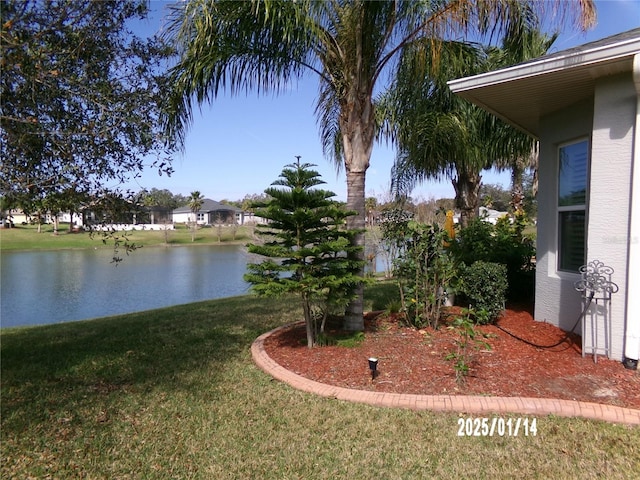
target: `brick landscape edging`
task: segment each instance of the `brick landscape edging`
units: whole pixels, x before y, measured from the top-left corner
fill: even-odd
[[[470,414],[497,414],[508,413],[539,416],[552,415],[567,417],[576,417],[632,425],[640,425],[640,410],[596,403],[557,399],[517,397],[404,394],[351,389],[324,384],[305,378],[286,369],[272,359],[265,350],[264,343],[269,336],[299,323],[279,327],[260,336],[254,341],[251,347],[252,358],[258,367],[271,376],[299,390],[325,397],[382,407],[403,408],[418,410],[429,410],[443,412],[456,412]]]

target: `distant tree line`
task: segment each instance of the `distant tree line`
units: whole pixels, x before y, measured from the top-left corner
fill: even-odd
[[[379,221],[381,213],[399,208],[411,213],[414,219],[419,222],[429,224],[437,222],[440,213],[450,210],[456,211],[456,198],[432,198],[426,199],[407,196],[394,196],[390,194],[384,194],[379,196],[368,196],[365,200],[366,224],[369,227],[376,225]],[[512,189],[508,189],[498,184],[481,184],[479,191],[479,204],[484,207],[502,212],[513,213],[513,196]],[[529,171],[523,175],[523,209],[529,219],[537,217],[537,203],[533,185],[533,172]]]
[[[162,189],[152,188],[149,190],[143,190],[141,193],[144,205],[152,207],[161,207],[173,210],[180,207],[185,206],[189,203],[189,197],[179,194],[173,194],[169,189]]]

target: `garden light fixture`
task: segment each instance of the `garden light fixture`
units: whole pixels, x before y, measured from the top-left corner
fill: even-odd
[[[371,370],[372,380],[373,381],[377,375],[377,371],[378,359],[373,357],[368,358],[369,368]]]

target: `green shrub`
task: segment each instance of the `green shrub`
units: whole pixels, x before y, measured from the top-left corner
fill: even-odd
[[[528,220],[523,216],[516,216],[514,223],[510,223],[507,218],[499,219],[495,227],[493,256],[489,261],[505,264],[507,269],[507,278],[508,282],[507,299],[514,301],[525,301],[533,299],[535,288],[535,264],[532,260],[535,255],[535,244],[532,238],[522,234]]]
[[[402,302],[398,299],[399,300],[395,300],[389,301],[385,307],[384,311],[386,315],[399,313],[402,309]]]
[[[449,238],[447,232],[436,224],[428,225],[399,216],[399,220],[394,222],[387,220],[382,223],[386,241],[396,245],[398,254],[394,261],[394,274],[398,283],[402,311],[406,314],[406,320],[412,326],[420,328],[427,325],[437,328],[448,291],[456,275],[456,266],[452,256],[444,245]]]
[[[535,249],[533,240],[522,233],[527,223],[526,217],[518,216],[512,224],[508,218],[499,219],[495,226],[480,219],[476,219],[458,233],[456,241],[451,245],[451,251],[458,262],[470,265],[477,261],[500,263],[506,266],[508,283],[507,298],[512,301],[528,301],[533,298],[534,292],[535,265],[532,260],[535,254]]]
[[[494,240],[493,236],[495,228],[492,224],[483,221],[479,219],[475,219],[469,223],[467,227],[461,229],[456,235],[456,241],[451,244],[450,250],[458,261],[467,265],[471,265],[476,261],[492,261],[492,252]]]
[[[489,336],[476,330],[472,318],[476,318],[476,324],[482,315],[472,309],[463,309],[461,315],[457,316],[448,328],[454,331],[457,335],[457,339],[455,340],[456,350],[447,354],[444,358],[448,361],[453,361],[453,366],[456,373],[456,380],[459,384],[463,384],[469,372],[472,359],[473,351],[482,348],[490,350],[491,346],[487,342],[482,339],[477,337],[487,338]]]
[[[483,314],[475,316],[478,323],[493,323],[504,309],[508,285],[507,280],[507,269],[505,265],[496,263],[480,261],[477,261],[464,269],[461,281],[461,292],[470,303],[474,310],[483,312]]]

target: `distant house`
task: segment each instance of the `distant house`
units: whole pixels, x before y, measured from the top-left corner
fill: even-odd
[[[21,209],[18,208],[9,210],[0,213],[0,217],[3,221],[3,225],[18,225],[37,224],[38,220],[42,224],[52,223],[54,219],[49,211],[43,212],[40,215],[37,213],[30,214],[25,212]]]
[[[244,222],[244,224],[250,224],[254,225],[261,224],[265,224],[269,223],[268,220],[262,217],[257,216],[254,212],[246,211],[247,212],[243,212]]]
[[[499,219],[505,217],[509,216],[508,212],[499,211],[485,207],[479,207],[479,215],[482,220],[486,222],[491,224],[496,225]]]
[[[201,207],[196,213],[192,212],[189,206],[180,207],[174,210],[172,215],[174,223],[186,223],[193,222],[195,217],[195,221],[200,225],[231,224],[244,225],[244,212],[235,206],[223,204],[210,199],[204,199]]]
[[[172,211],[171,207],[155,206],[133,206],[130,210],[124,209],[118,213],[117,218],[112,218],[100,209],[99,205],[81,209],[82,214],[80,219],[74,219],[74,223],[78,226],[87,225],[85,226],[102,225],[109,218],[108,225],[117,224],[130,225],[132,229],[164,229],[173,224]],[[61,221],[68,222],[69,217],[69,213],[62,213]]]
[[[134,207],[129,211],[121,211],[117,219],[111,219],[107,222],[109,226],[117,225],[129,225],[131,229],[164,229],[173,224],[172,211],[169,207],[151,206]],[[49,211],[43,212],[40,216],[40,222],[44,224],[51,224],[56,220],[61,223],[71,224],[76,228],[92,228],[92,226],[99,226],[106,227],[105,223],[107,217],[97,206],[89,207],[82,205],[77,207],[77,211],[62,211],[54,215]],[[0,212],[0,225],[8,225],[10,221],[14,225],[38,223],[38,213],[26,214],[20,209],[13,209],[9,211]]]
[[[26,224],[31,223],[34,217],[25,213],[20,209],[12,209],[3,213],[3,217],[6,221],[4,223],[13,225]]]
[[[496,225],[498,220],[509,215],[509,213],[495,210],[482,206],[479,209],[479,217],[482,221]],[[460,212],[454,213],[453,220],[454,220],[454,224],[458,224],[460,220]]]
[[[70,223],[77,227],[83,227],[85,222],[85,215],[81,212],[72,212],[67,211],[58,213],[58,220],[63,223]]]
[[[581,279],[579,267],[597,260],[614,269],[612,279],[620,289],[613,293],[609,307],[591,305],[588,315],[589,323],[582,331],[583,345],[592,346],[595,339],[611,359],[623,360],[628,369],[636,367],[640,354],[640,165],[634,165],[640,156],[640,28],[507,68],[449,82],[452,91],[539,139],[539,172],[535,317],[569,331],[584,307],[574,284]],[[592,325],[593,314],[598,322]]]

